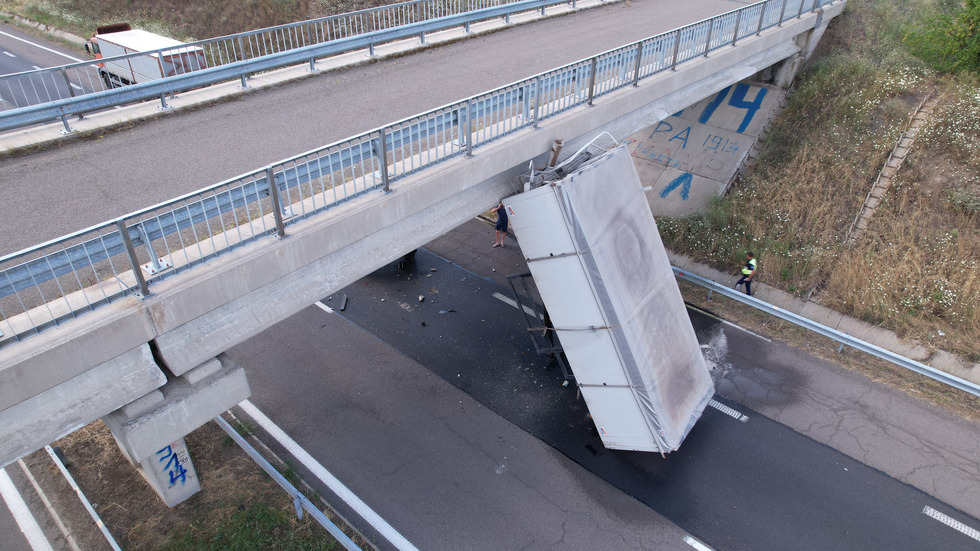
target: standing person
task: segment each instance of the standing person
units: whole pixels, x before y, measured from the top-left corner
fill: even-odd
[[[508,226],[508,216],[505,208],[501,200],[496,207],[490,212],[495,212],[497,216],[495,227],[496,237],[493,247],[504,247],[504,238],[505,238]]]
[[[738,289],[744,282],[745,288],[745,293],[751,296],[751,285],[752,279],[757,268],[757,263],[752,252],[746,252],[746,264],[742,267],[741,272],[742,276],[735,285],[734,289]]]

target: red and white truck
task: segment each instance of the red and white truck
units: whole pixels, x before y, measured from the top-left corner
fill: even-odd
[[[149,81],[186,73],[207,67],[203,49],[196,46],[188,46],[184,43],[170,38],[139,29],[132,29],[128,23],[100,26],[95,34],[85,43],[86,50],[98,59],[104,59],[127,54],[140,53],[145,54],[99,64],[99,73],[107,89]]]

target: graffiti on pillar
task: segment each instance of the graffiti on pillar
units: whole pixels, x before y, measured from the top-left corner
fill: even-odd
[[[169,476],[169,482],[172,487],[179,481],[181,485],[185,484],[188,471],[184,466],[190,461],[185,447],[181,446],[176,452],[174,449],[174,444],[167,446],[155,453],[158,463],[162,463],[162,471]]]
[[[682,200],[686,201],[689,196],[693,179],[693,174],[685,172],[668,183],[660,193],[660,198],[665,198],[673,191],[678,188],[681,188],[680,196]]]

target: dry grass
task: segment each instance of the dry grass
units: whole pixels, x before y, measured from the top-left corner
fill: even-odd
[[[980,176],[980,109],[976,80],[940,78],[906,52],[901,40],[901,26],[911,17],[905,7],[927,5],[931,0],[908,1],[850,0],[845,14],[832,23],[819,52],[802,75],[786,111],[773,130],[755,167],[730,193],[699,215],[658,221],[668,247],[734,273],[747,249],[759,257],[761,282],[803,295],[815,291],[821,302],[850,315],[881,325],[935,347],[952,350],[980,362],[980,286],[978,279]],[[916,106],[933,88],[945,96],[941,108],[920,138],[861,240],[852,247],[843,241],[878,173]]]
[[[266,548],[331,549],[336,542],[317,524],[308,518],[301,522],[297,521],[287,494],[273,481],[212,422],[187,435],[186,440],[203,490],[173,509],[168,508],[123,456],[105,425],[99,420],[57,442],[72,461],[71,473],[90,500],[98,504],[98,511],[106,525],[122,547],[128,550],[187,549],[189,545],[198,548],[226,548],[221,542],[229,539],[229,534],[247,535],[254,540],[274,536],[282,543]]]

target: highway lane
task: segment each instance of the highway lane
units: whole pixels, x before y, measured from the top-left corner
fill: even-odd
[[[204,187],[281,159],[528,76],[645,37],[745,5],[731,0],[694,0],[682,3],[669,0],[634,0],[628,8],[621,3],[517,27],[414,54],[324,74],[200,110],[180,113],[96,139],[67,144],[41,153],[0,160],[0,181],[4,183],[5,199],[0,209],[0,254],[6,254]]]
[[[980,526],[980,522],[930,496],[738,404],[730,404],[750,418],[742,423],[709,408],[680,450],[663,459],[657,455],[604,450],[573,388],[562,389],[560,373],[531,351],[517,310],[491,296],[495,292],[508,293],[505,289],[420,250],[416,272],[432,276],[410,281],[394,267],[385,268],[344,290],[350,300],[343,315],[423,365],[473,398],[717,549],[966,549],[977,543],[922,513],[929,506],[971,526]],[[723,328],[718,320],[691,312],[701,342],[710,343]],[[727,339],[758,337],[729,334]],[[428,297],[418,304],[419,293]],[[456,310],[440,316],[439,310]]]
[[[12,26],[4,24],[0,26],[0,75],[30,71],[41,68],[61,65],[85,60],[86,56],[26,33]],[[0,100],[5,101],[4,108],[11,108],[69,97],[73,91],[77,93],[86,93],[92,91],[87,82],[70,81],[72,91],[69,91],[69,84],[62,79],[49,80],[35,76],[25,76],[10,80],[0,80]],[[98,78],[93,71],[93,77]]]

